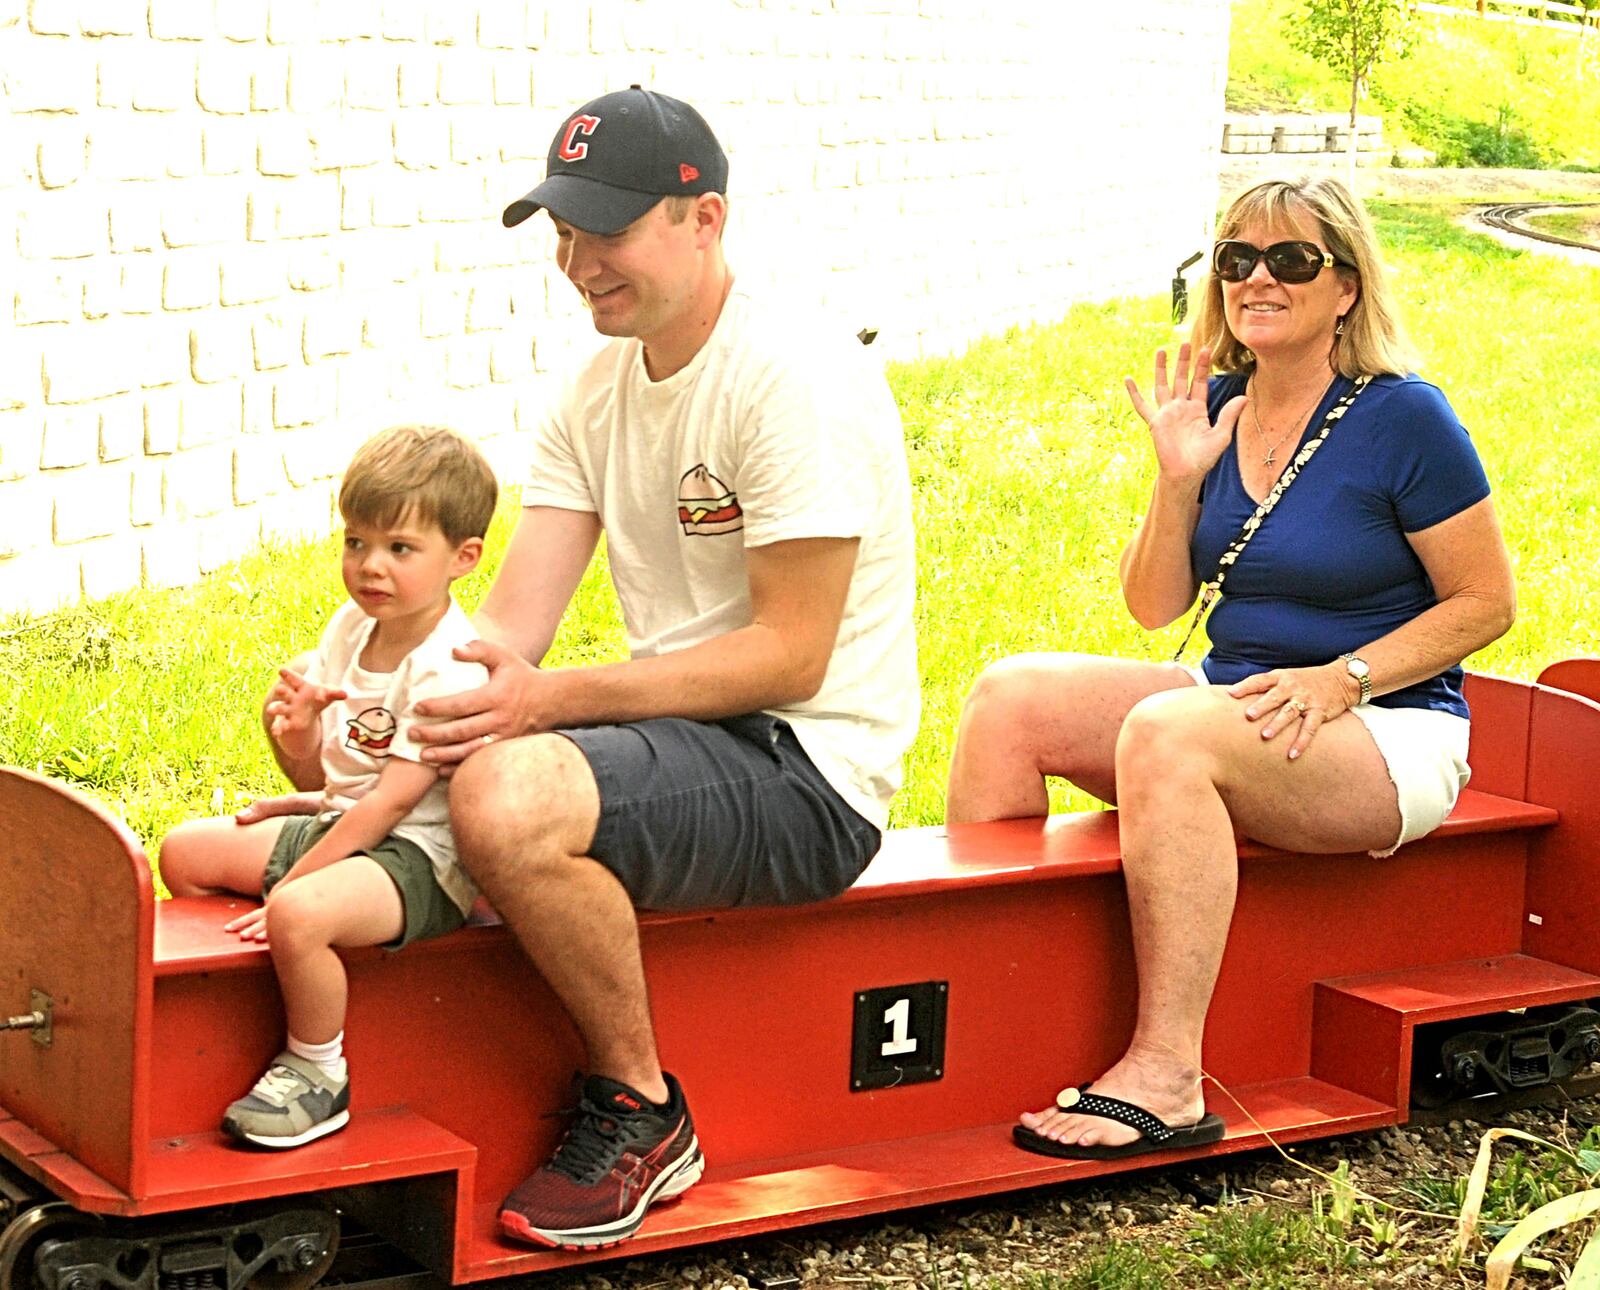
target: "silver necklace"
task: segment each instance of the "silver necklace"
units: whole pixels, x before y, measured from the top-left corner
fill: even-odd
[[[1270,467],[1274,464],[1276,449],[1283,444],[1290,434],[1301,429],[1315,402],[1314,402],[1275,440],[1266,446],[1266,450],[1262,459],[1262,465]],[[1257,409],[1257,402],[1247,387],[1247,394],[1250,394],[1250,409],[1257,436],[1264,445],[1267,441]]]

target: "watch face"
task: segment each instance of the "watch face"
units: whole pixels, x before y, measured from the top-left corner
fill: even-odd
[[[1346,661],[1347,671],[1358,679],[1368,676],[1369,668],[1366,662],[1358,658],[1351,658]]]

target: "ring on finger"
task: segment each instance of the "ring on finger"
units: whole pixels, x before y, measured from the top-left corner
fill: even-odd
[[[485,733],[481,738],[481,742],[485,745],[493,743],[498,737],[493,733]]]
[[[1284,705],[1293,710],[1298,714],[1304,714],[1307,709],[1307,704],[1299,699],[1292,698]]]

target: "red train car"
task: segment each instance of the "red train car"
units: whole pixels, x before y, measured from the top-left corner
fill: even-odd
[[[1113,813],[897,832],[851,892],[822,906],[644,916],[643,950],[664,1060],[692,1093],[708,1172],[680,1202],[652,1211],[637,1238],[611,1251],[539,1251],[505,1242],[494,1219],[499,1199],[550,1149],[581,1049],[551,995],[492,917],[404,952],[352,951],[347,1045],[358,1073],[349,1128],[296,1151],[265,1153],[236,1148],[216,1131],[220,1114],[276,1052],[283,1022],[267,951],[222,933],[238,903],[218,897],[155,902],[147,857],[126,827],[71,789],[19,770],[0,771],[0,1018],[16,1024],[0,1038],[0,1290],[304,1290],[325,1274],[339,1237],[339,1213],[352,1214],[441,1277],[458,1284],[1103,1174],[1129,1162],[1067,1162],[1017,1151],[1008,1132],[1016,1112],[1100,1071],[1121,1049],[1133,1020],[1132,960]],[[1243,843],[1237,910],[1207,1030],[1208,1102],[1229,1128],[1206,1156],[1406,1121],[1414,1093],[1432,1099],[1556,1077],[1600,1053],[1600,1017],[1579,1004],[1600,994],[1600,660],[1572,660],[1532,684],[1471,676],[1473,782],[1442,829],[1388,859],[1301,856]],[[1487,1021],[1511,1009],[1560,1006],[1558,1020]],[[1473,1019],[1466,1036],[1440,1043],[1440,1024]],[[1063,984],[1089,1006],[1059,1007]]]

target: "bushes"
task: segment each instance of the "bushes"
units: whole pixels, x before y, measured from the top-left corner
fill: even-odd
[[[1436,153],[1439,166],[1479,167],[1546,168],[1552,160],[1516,122],[1515,112],[1504,103],[1498,108],[1494,123],[1479,121],[1419,103],[1405,103],[1403,110],[1409,130],[1420,143]]]

